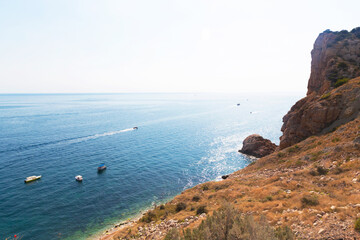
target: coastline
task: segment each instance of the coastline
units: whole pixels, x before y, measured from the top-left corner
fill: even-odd
[[[155,208],[160,205],[169,203],[172,199],[180,194],[181,193],[179,193],[167,199],[151,205],[140,210],[139,211],[138,213],[131,216],[125,220],[121,220],[120,218],[117,222],[119,223],[110,224],[108,224],[113,226],[111,227],[105,227],[97,232],[86,238],[86,240],[105,240],[109,239],[116,233],[120,230],[126,227],[130,227],[131,225],[135,223],[143,217],[147,213]],[[193,186],[194,187],[198,185]],[[201,184],[203,183],[198,183]]]
[[[151,211],[158,206],[163,204],[167,204],[175,198],[181,194],[181,192],[165,200],[157,203],[151,206],[139,211],[139,213],[134,215],[126,220],[119,220],[119,222],[115,224],[112,224],[112,227],[107,227],[99,231],[86,239],[87,240],[108,240],[112,237],[123,228],[130,227],[137,222],[150,211]],[[183,191],[194,188],[202,184],[204,184],[214,182],[220,182],[224,180],[222,177],[223,176],[219,176],[214,179],[206,182],[200,183],[197,184],[187,189],[184,189]],[[250,156],[248,156],[251,161],[249,164],[252,162],[256,161],[257,158]],[[242,169],[245,169],[248,165],[244,167],[226,175],[229,176],[234,173]]]

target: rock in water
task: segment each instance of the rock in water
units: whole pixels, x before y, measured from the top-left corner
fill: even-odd
[[[239,152],[256,157],[263,157],[272,153],[275,151],[277,146],[269,140],[265,139],[261,136],[257,134],[255,134],[248,136],[243,142],[243,146],[241,150],[239,150]]]

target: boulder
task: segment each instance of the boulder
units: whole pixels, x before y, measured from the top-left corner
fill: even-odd
[[[248,136],[243,142],[243,146],[241,150],[239,150],[239,152],[256,157],[258,158],[263,157],[272,153],[276,150],[277,146],[277,145],[257,134],[255,134]]]

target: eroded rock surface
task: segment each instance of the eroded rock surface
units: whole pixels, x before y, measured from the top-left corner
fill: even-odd
[[[315,42],[312,54],[311,74],[309,79],[307,96],[297,102],[283,118],[283,125],[281,129],[283,134],[280,138],[280,149],[288,147],[301,141],[310,136],[328,132],[341,125],[356,118],[360,111],[360,87],[359,82],[360,78],[350,80],[360,75],[360,28],[355,28],[350,32],[346,31],[332,32],[328,30],[320,34]]]

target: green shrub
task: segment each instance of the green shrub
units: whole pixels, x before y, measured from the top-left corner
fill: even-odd
[[[356,231],[360,232],[360,218],[357,218],[355,222],[355,229]]]
[[[165,238],[167,240],[209,240],[213,239],[222,240],[234,240],[238,239],[245,240],[293,240],[294,236],[289,228],[279,228],[275,230],[269,225],[264,216],[259,221],[255,221],[252,216],[242,214],[239,210],[235,209],[231,204],[225,203],[218,211],[214,211],[213,215],[208,217],[196,228],[183,230],[183,237],[181,237],[179,231],[176,229],[169,231]]]
[[[338,142],[341,140],[337,137],[335,138],[333,138],[332,141],[333,143]]]
[[[293,147],[288,148],[287,152],[288,151],[290,153],[296,152],[299,148],[298,145],[296,145]]]
[[[280,152],[276,155],[280,158],[285,156],[285,153],[281,152]]]
[[[209,186],[206,184],[202,186],[202,190],[204,191],[209,190]]]
[[[307,196],[303,196],[305,197],[301,198],[301,202],[303,207],[308,206],[315,206],[319,204],[319,202],[317,196],[313,195],[309,195]]]
[[[347,78],[341,78],[343,79],[338,79],[335,83],[335,85],[334,85],[336,88],[346,83],[351,79]]]
[[[207,213],[209,211],[207,210],[205,205],[200,205],[202,206],[199,206],[196,212],[197,215],[199,215],[203,213]]]
[[[176,207],[176,212],[179,212],[185,209],[186,209],[186,204],[182,202],[181,202],[177,204]]]
[[[162,204],[161,206],[160,204],[160,210],[164,210],[165,208],[166,207]]]
[[[149,223],[155,220],[156,219],[156,215],[151,211],[148,211],[141,219],[140,221],[144,222]]]
[[[324,94],[321,96],[321,99],[326,99],[330,97],[331,95],[331,93],[329,92]]]
[[[317,169],[317,173],[318,171],[319,175],[326,175],[328,173],[328,169],[324,168],[325,167],[318,166]]]
[[[271,196],[267,196],[266,199],[268,201],[272,201],[273,199],[273,197]]]
[[[319,151],[315,153],[311,153],[311,157],[312,156],[310,160],[313,161],[314,161],[318,160],[320,156],[322,153],[322,151]]]
[[[198,202],[200,200],[200,196],[196,195],[194,197],[193,195],[192,201]]]

